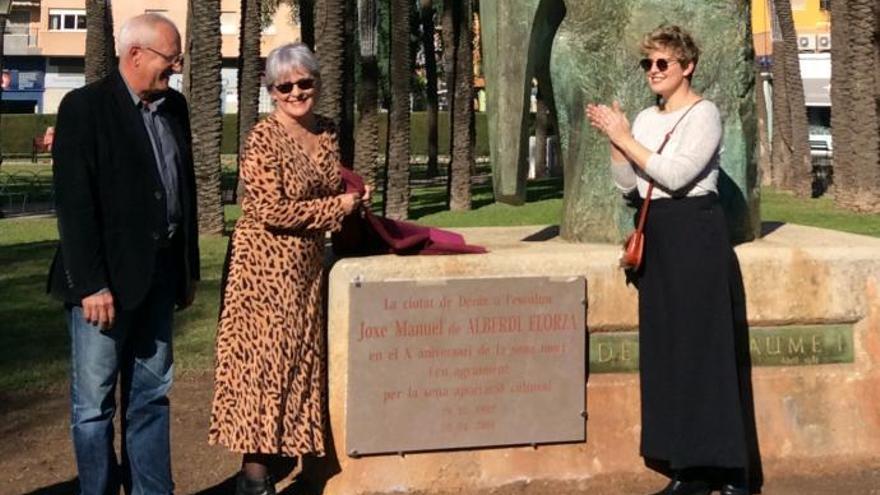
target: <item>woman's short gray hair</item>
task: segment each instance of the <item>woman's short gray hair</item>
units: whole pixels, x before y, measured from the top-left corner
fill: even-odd
[[[306,44],[299,42],[285,44],[274,49],[269,54],[267,58],[265,73],[265,84],[267,89],[271,89],[274,83],[291,72],[298,69],[305,69],[318,83],[320,80],[320,69],[318,61],[311,49]]]

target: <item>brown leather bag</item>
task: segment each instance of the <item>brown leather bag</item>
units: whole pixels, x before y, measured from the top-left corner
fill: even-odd
[[[654,186],[654,181],[650,180],[646,194],[640,209],[638,223],[635,230],[629,235],[624,243],[623,250],[619,262],[621,268],[635,272],[642,267],[645,238],[644,233],[644,226]],[[655,153],[660,154],[668,142],[672,134],[678,125],[690,111],[694,107],[703,99],[700,99],[691,105],[678,120],[670,131],[666,134],[662,143]]]
[[[640,209],[638,226],[627,238],[624,244],[623,252],[620,257],[620,267],[626,270],[638,271],[642,264],[644,247],[644,224],[654,184],[652,180],[649,184],[645,200],[644,200]]]

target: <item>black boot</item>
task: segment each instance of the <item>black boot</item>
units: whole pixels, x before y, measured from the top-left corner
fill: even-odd
[[[720,495],[749,495],[749,491],[743,487],[737,486],[728,483],[722,486],[720,491]]]
[[[747,480],[746,470],[742,469],[732,469],[725,472],[722,479],[723,483],[720,488],[720,495],[750,495],[749,484]]]
[[[276,495],[275,486],[271,477],[269,476],[261,480],[253,480],[240,473],[237,478],[235,495]]]
[[[711,485],[708,481],[697,479],[689,480],[685,481],[676,477],[662,490],[651,495],[710,495],[712,491]]]

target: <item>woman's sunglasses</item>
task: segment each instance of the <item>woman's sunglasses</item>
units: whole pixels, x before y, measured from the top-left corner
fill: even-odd
[[[656,64],[657,70],[661,72],[665,72],[668,68],[670,63],[677,63],[677,60],[668,60],[664,58],[659,58],[655,60],[648,58],[644,58],[639,62],[639,66],[646,72],[651,70],[652,66]]]
[[[311,78],[306,78],[293,82],[287,82],[273,86],[277,91],[283,94],[287,94],[291,92],[294,86],[298,87],[302,91],[307,91],[313,89],[315,86],[315,80]]]

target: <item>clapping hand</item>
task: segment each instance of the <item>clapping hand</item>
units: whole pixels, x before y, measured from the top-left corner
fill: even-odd
[[[631,135],[630,125],[626,116],[622,110],[618,101],[614,101],[611,107],[603,104],[588,104],[584,110],[591,126],[607,136],[611,142],[617,144]]]

